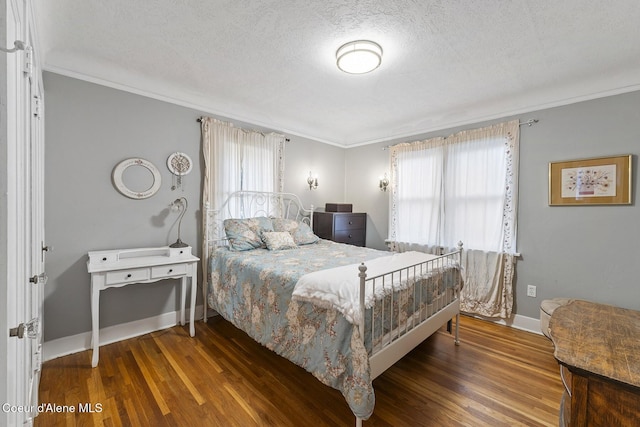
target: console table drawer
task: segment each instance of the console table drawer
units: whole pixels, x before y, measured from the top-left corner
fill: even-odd
[[[187,264],[173,264],[169,265],[158,266],[152,267],[151,272],[151,278],[153,279],[161,277],[167,277],[184,275],[187,271]]]
[[[142,268],[140,269],[136,269],[116,271],[107,272],[106,275],[105,284],[108,285],[124,283],[131,282],[137,282],[142,281],[149,280],[149,268]]]

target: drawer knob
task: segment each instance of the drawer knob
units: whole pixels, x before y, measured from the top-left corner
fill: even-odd
[[[167,272],[172,273],[173,271],[173,269],[169,269],[169,271]]]
[[[352,225],[354,223],[351,221],[349,221],[349,225]]]
[[[348,237],[351,238],[352,238],[352,235],[350,233]]]
[[[107,257],[103,257],[102,260],[102,261],[106,261],[107,259]]]
[[[130,273],[129,274],[128,273],[126,277],[128,278],[131,278],[132,276],[132,274]]]

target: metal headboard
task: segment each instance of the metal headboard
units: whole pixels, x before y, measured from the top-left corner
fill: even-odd
[[[260,217],[285,218],[305,223],[313,229],[313,205],[308,209],[303,207],[302,203],[298,196],[292,193],[248,191],[239,191],[231,194],[219,209],[211,209],[208,205],[204,206],[204,225],[203,235],[205,240],[203,246],[203,289],[205,313],[204,320],[206,321],[208,282],[208,275],[209,255],[217,246],[223,246],[227,244],[223,223],[226,218],[245,218]]]
[[[298,196],[292,193],[248,191],[239,191],[231,194],[219,209],[211,209],[205,205],[205,237],[207,242],[215,242],[224,240],[224,233],[223,220],[230,218],[249,218],[262,216],[276,218],[285,218],[305,223],[312,227],[313,217],[313,205],[308,209],[304,208]]]

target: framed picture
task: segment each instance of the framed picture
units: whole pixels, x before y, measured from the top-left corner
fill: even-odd
[[[623,156],[605,157],[549,163],[549,206],[570,205],[614,205],[631,204],[632,155],[621,155]]]

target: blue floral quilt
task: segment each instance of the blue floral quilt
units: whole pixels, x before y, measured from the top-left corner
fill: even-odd
[[[368,419],[373,411],[375,399],[370,372],[368,354],[357,327],[347,321],[337,310],[320,307],[306,302],[292,301],[291,296],[297,280],[305,274],[324,269],[360,263],[374,258],[391,255],[387,252],[321,240],[315,244],[300,246],[295,249],[272,251],[265,249],[257,249],[239,252],[223,247],[216,249],[211,255],[209,263],[209,305],[226,319],[264,346],[311,372],[321,382],[341,391],[352,411],[357,417]],[[456,285],[453,281],[436,283],[436,293]],[[354,267],[354,277],[359,271]]]

